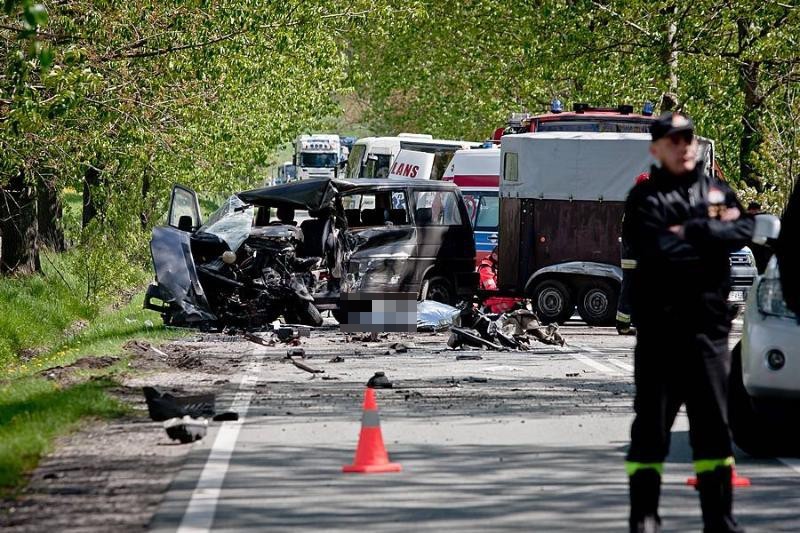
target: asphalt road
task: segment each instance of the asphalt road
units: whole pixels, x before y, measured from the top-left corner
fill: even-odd
[[[251,348],[250,366],[225,400],[244,417],[238,422],[227,422],[198,443],[151,524],[154,531],[451,531],[625,531],[627,526],[627,480],[622,466],[632,414],[632,338],[617,336],[614,330],[569,323],[561,329],[568,343],[563,349],[542,345],[533,353],[474,351],[482,360],[455,360],[460,353],[445,349],[445,335],[419,334],[402,340],[415,343],[407,353],[386,354],[387,341],[377,343],[345,342],[336,331],[315,332],[304,344],[307,365],[326,371],[314,376],[282,361],[286,347]],[[800,531],[800,463],[789,460],[758,460],[737,454],[738,473],[750,477],[753,487],[735,489],[737,516],[748,531]],[[665,531],[701,531],[697,493],[685,483],[692,470],[685,415],[680,414],[674,429],[671,452],[665,470],[661,510]],[[380,369],[394,382],[394,388],[377,391],[383,435],[391,460],[402,465],[402,473],[363,475],[341,473],[342,466],[351,463],[359,433],[364,382]],[[339,363],[328,362],[338,354],[346,360]]]

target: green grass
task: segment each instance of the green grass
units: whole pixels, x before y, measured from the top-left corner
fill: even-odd
[[[42,257],[43,273],[26,277],[0,278],[0,421],[0,496],[12,494],[24,485],[25,476],[52,447],[55,438],[75,428],[80,421],[88,417],[110,418],[126,412],[127,407],[106,393],[114,384],[113,377],[129,371],[125,356],[117,364],[101,369],[77,369],[70,375],[76,384],[63,387],[42,377],[50,367],[68,365],[83,357],[120,354],[124,343],[133,338],[156,342],[186,335],[186,331],[165,328],[158,313],[142,309],[143,290],[127,302],[107,300],[90,304],[85,301],[85,282],[71,272],[70,254],[81,252],[77,250],[64,254],[48,253]],[[137,284],[148,277],[145,272],[131,277]],[[118,287],[118,295],[130,294],[130,287]],[[119,301],[124,296],[113,296]]]
[[[143,293],[139,293],[128,304],[117,310],[97,313],[89,325],[72,336],[63,337],[46,352],[26,361],[17,360],[6,367],[6,377],[12,379],[34,375],[54,366],[62,366],[70,364],[82,357],[108,355],[115,355],[122,352],[122,344],[131,339],[140,339],[155,342],[173,339],[186,335],[190,330],[166,329],[157,313],[142,309]]]
[[[0,315],[0,373],[18,360],[16,354],[24,349],[40,351],[45,350],[59,342],[65,330],[76,321],[93,319],[98,314],[94,307],[86,303],[82,297],[81,282],[77,277],[70,274],[61,257],[55,254],[46,253],[42,258],[43,273],[22,278],[0,278],[0,307],[4,310]]]
[[[28,378],[0,387],[0,496],[9,493],[20,487],[26,473],[36,466],[41,456],[50,451],[55,437],[68,431],[86,417],[108,418],[120,416],[129,410],[125,405],[105,393],[108,388],[115,385],[113,381],[104,379],[90,381],[62,390],[55,384],[40,378]]]
[[[187,334],[188,330],[166,329],[156,313],[142,309],[143,294],[139,294],[123,307],[113,310],[97,312],[87,326],[71,336],[61,338],[47,351],[29,360],[14,359],[5,369],[0,380],[0,496],[12,494],[23,485],[26,474],[36,467],[40,458],[49,451],[55,438],[74,429],[79,421],[88,417],[112,418],[127,412],[128,408],[106,393],[107,389],[117,384],[111,379],[116,374],[128,372],[128,358],[122,357],[116,365],[101,369],[75,369],[73,376],[82,382],[64,389],[42,377],[48,368],[68,365],[83,357],[120,354],[124,343],[131,339],[142,339],[154,342],[176,338]]]

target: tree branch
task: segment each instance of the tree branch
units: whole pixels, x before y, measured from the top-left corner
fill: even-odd
[[[295,20],[276,24],[261,25],[254,28],[248,28],[232,32],[201,42],[174,46],[141,52],[129,53],[122,53],[125,51],[143,46],[147,40],[166,34],[171,32],[166,32],[135,41],[118,49],[114,52],[101,58],[104,62],[119,59],[130,59],[159,56],[180,51],[207,47],[243,34],[256,30],[272,30],[281,27],[290,27],[297,26],[303,22],[299,20]],[[348,11],[323,15],[318,18],[322,19],[326,19],[346,17],[355,17],[362,16],[371,12],[371,10],[364,10],[357,12],[352,12]]]
[[[618,18],[625,24],[632,27],[638,31],[642,33],[651,38],[656,39],[660,36],[655,35],[643,27],[631,21],[627,20],[620,14],[612,10],[608,7],[594,0],[592,0],[592,4],[604,11]]]

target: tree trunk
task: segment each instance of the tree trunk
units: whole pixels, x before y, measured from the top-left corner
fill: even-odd
[[[37,182],[38,216],[39,232],[39,242],[44,245],[56,251],[63,251],[67,248],[62,224],[63,210],[63,204],[58,190],[55,183],[55,179],[51,175],[51,179],[40,176]]]
[[[150,177],[146,169],[143,174],[142,183],[141,193],[142,203],[142,209],[140,213],[140,222],[142,230],[146,230],[149,220],[148,212],[147,207],[147,198],[149,193],[150,187]]]
[[[759,82],[758,78],[760,62],[752,61],[740,61],[738,71],[739,85],[744,95],[744,105],[741,118],[742,132],[739,157],[740,179],[749,186],[753,187],[759,192],[763,192],[763,183],[757,175],[754,162],[762,141],[760,133],[760,117],[763,100],[759,92]],[[749,45],[749,21],[744,19],[737,20],[738,42],[740,51]]]
[[[758,80],[759,62],[743,62],[739,67],[739,78],[744,94],[744,106],[741,119],[742,133],[739,158],[740,166],[740,177],[748,186],[752,186],[759,192],[763,192],[763,183],[756,171],[755,164],[756,157],[763,140],[760,131],[760,124],[762,100],[759,94],[759,84]]]
[[[678,89],[678,55],[677,46],[675,41],[677,30],[677,26],[674,21],[670,21],[667,30],[669,47],[667,57],[669,85],[668,91],[671,93],[677,93]],[[674,6],[672,9],[674,15]]]
[[[0,272],[7,274],[30,274],[40,270],[40,263],[38,249],[38,235],[37,202],[35,187],[26,182],[23,170],[13,177],[5,188],[0,189],[0,236],[2,236],[2,250],[0,254]]]
[[[83,202],[82,217],[82,225],[84,228],[98,215],[98,210],[96,200],[92,195],[92,189],[97,187],[101,184],[100,173],[95,166],[90,165],[87,169],[84,176]]]

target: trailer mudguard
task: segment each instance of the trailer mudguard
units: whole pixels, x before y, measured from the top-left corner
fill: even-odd
[[[530,277],[525,286],[524,291],[527,295],[536,282],[544,276],[552,274],[567,275],[576,275],[609,278],[621,284],[622,278],[622,269],[618,266],[605,263],[577,261],[552,265],[539,269]]]

